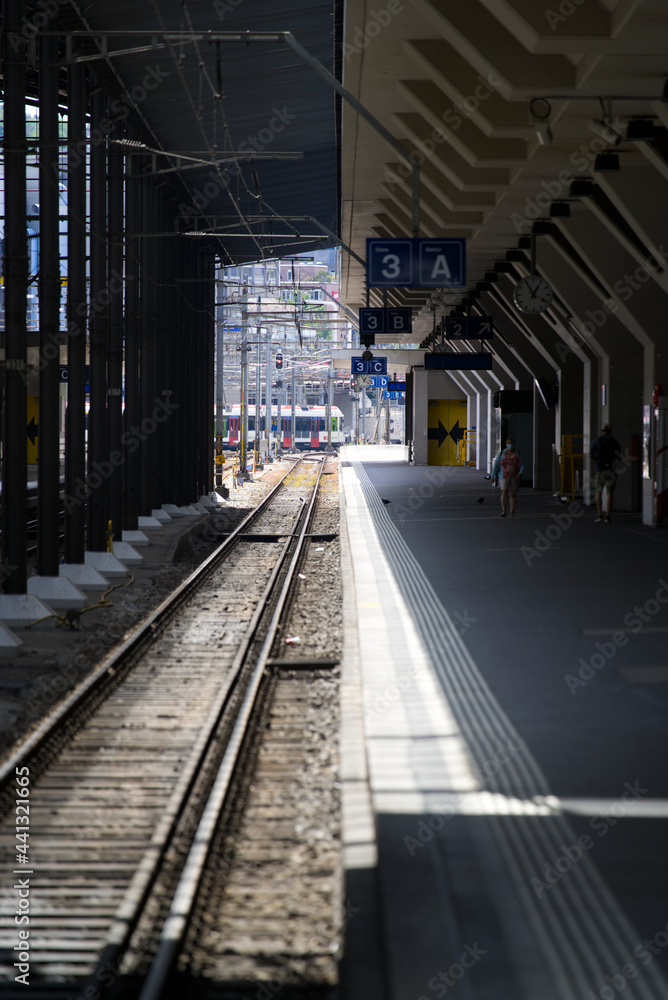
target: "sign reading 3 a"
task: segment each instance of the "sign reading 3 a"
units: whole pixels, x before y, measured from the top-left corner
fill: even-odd
[[[388,239],[368,238],[367,243],[367,287],[461,288],[466,286],[465,269],[465,240],[461,238],[439,239]]]

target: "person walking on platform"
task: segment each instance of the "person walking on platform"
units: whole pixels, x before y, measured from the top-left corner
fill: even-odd
[[[617,476],[613,466],[621,449],[618,441],[613,437],[610,425],[606,423],[602,429],[601,435],[593,441],[590,451],[590,456],[596,461],[595,482],[595,498],[597,513],[596,522],[610,523],[612,502]],[[603,514],[602,501],[602,495],[604,488],[606,492],[606,510]]]
[[[492,470],[492,479],[495,485],[501,472],[502,476],[500,482],[501,494],[501,517],[507,517],[507,499],[510,492],[510,516],[514,518],[520,477],[523,471],[523,465],[521,454],[516,448],[514,439],[509,437],[506,442],[506,446],[495,458]]]

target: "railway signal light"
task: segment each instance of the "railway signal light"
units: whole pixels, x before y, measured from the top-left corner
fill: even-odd
[[[277,370],[279,370],[283,368],[283,356],[280,352],[276,355],[275,362],[275,366]]]

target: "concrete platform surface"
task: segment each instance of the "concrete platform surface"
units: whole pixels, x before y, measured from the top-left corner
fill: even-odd
[[[344,736],[342,743],[346,896],[349,913],[344,980],[345,1000],[414,1000],[451,995],[474,1000],[500,997],[521,1000],[604,997],[668,998],[668,867],[664,859],[668,830],[667,720],[668,532],[641,526],[640,515],[614,515],[610,524],[594,523],[595,512],[529,488],[520,492],[515,518],[500,518],[499,493],[475,468],[407,466],[399,447],[346,447],[340,452],[350,566],[344,573],[349,620],[344,669]]]

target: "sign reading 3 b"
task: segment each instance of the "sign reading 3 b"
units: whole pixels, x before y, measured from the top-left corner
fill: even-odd
[[[376,308],[364,307],[359,309],[360,334],[399,334],[412,332],[412,314],[410,308],[391,307],[387,308]]]
[[[367,243],[367,287],[420,287],[457,288],[466,286],[465,267],[465,240],[461,238],[439,239],[406,238],[402,239],[388,239],[368,238]]]

